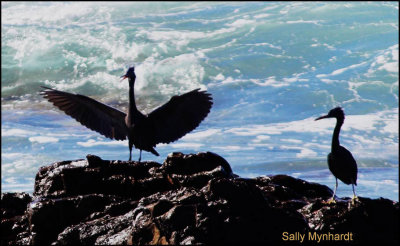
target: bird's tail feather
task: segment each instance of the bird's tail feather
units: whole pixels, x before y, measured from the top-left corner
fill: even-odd
[[[159,156],[159,153],[153,148],[151,148],[150,151],[151,153],[157,156]]]

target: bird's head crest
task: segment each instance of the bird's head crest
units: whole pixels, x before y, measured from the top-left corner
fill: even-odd
[[[130,66],[125,75],[121,76],[122,80],[127,79],[125,78],[135,79],[136,77],[134,70],[134,69],[133,65],[131,68]]]
[[[337,107],[332,109],[331,109],[328,114],[328,116],[336,118],[342,118],[343,118],[343,120],[345,115],[343,109],[341,107]]]
[[[345,116],[343,109],[341,107],[337,107],[332,109],[331,109],[328,114],[323,116],[319,117],[316,119],[314,120],[318,120],[326,118],[338,118],[336,119],[344,120]]]

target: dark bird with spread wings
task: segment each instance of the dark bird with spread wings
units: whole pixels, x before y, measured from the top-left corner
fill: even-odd
[[[211,94],[196,89],[179,96],[173,96],[170,100],[147,115],[141,113],[136,106],[134,94],[134,86],[136,77],[133,66],[121,78],[128,78],[129,84],[129,106],[127,114],[83,95],[69,93],[45,87],[40,93],[50,102],[83,125],[111,139],[120,140],[124,140],[128,138],[130,154],[129,161],[132,159],[132,146],[140,150],[139,163],[141,159],[142,150],[150,152],[157,156],[160,156],[154,148],[159,143],[169,143],[177,140],[196,128],[208,114],[213,104]]]

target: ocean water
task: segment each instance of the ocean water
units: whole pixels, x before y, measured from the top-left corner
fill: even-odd
[[[168,101],[171,96],[197,88],[207,89],[213,96],[214,104],[208,117],[192,132],[174,143],[157,145],[160,158],[144,151],[141,159],[162,162],[170,152],[196,153],[202,151],[212,151],[224,157],[236,173],[246,178],[274,174],[285,174],[334,187],[335,179],[328,169],[326,159],[329,152],[335,119],[313,120],[337,106],[343,107],[346,117],[340,136],[341,144],[352,152],[359,166],[357,195],[374,198],[383,197],[398,201],[399,135],[398,17],[398,2],[128,2],[2,2],[1,19],[1,134],[1,177],[2,191],[33,191],[34,178],[39,167],[58,161],[85,158],[87,154],[95,154],[104,159],[128,160],[129,154],[127,141],[112,141],[86,128],[53,106],[39,95],[40,85],[85,95],[122,110],[127,110],[128,83],[119,79],[129,66],[135,65],[137,78],[135,90],[138,107],[142,112],[148,112]],[[339,182],[337,196],[352,197],[352,187]],[[134,149],[133,158],[137,160],[139,151]]]

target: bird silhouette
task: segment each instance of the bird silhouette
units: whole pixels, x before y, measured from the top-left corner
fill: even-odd
[[[141,159],[142,150],[150,152],[157,156],[160,156],[154,148],[159,143],[169,143],[177,140],[196,128],[208,114],[213,104],[211,94],[196,89],[181,95],[174,95],[168,102],[146,115],[140,112],[136,106],[134,92],[134,87],[136,78],[134,67],[130,67],[127,71],[125,75],[121,76],[122,80],[128,78],[129,84],[129,106],[127,114],[119,110],[104,104],[86,96],[65,92],[42,86],[44,89],[39,93],[50,102],[86,127],[99,133],[110,139],[121,140],[128,138],[129,146],[129,162],[132,158],[132,146],[140,150],[139,163]]]
[[[342,124],[343,125],[345,117],[344,111],[339,107],[330,110],[328,114],[317,118],[316,120],[327,118],[336,118],[337,121],[334,130],[332,140],[331,151],[328,155],[328,165],[329,169],[336,179],[336,184],[333,196],[332,197],[329,202],[335,202],[335,199],[334,199],[338,185],[338,179],[347,185],[351,184],[353,189],[353,202],[357,197],[355,193],[354,185],[357,185],[357,164],[355,160],[350,151],[340,145],[339,140],[339,135]]]

